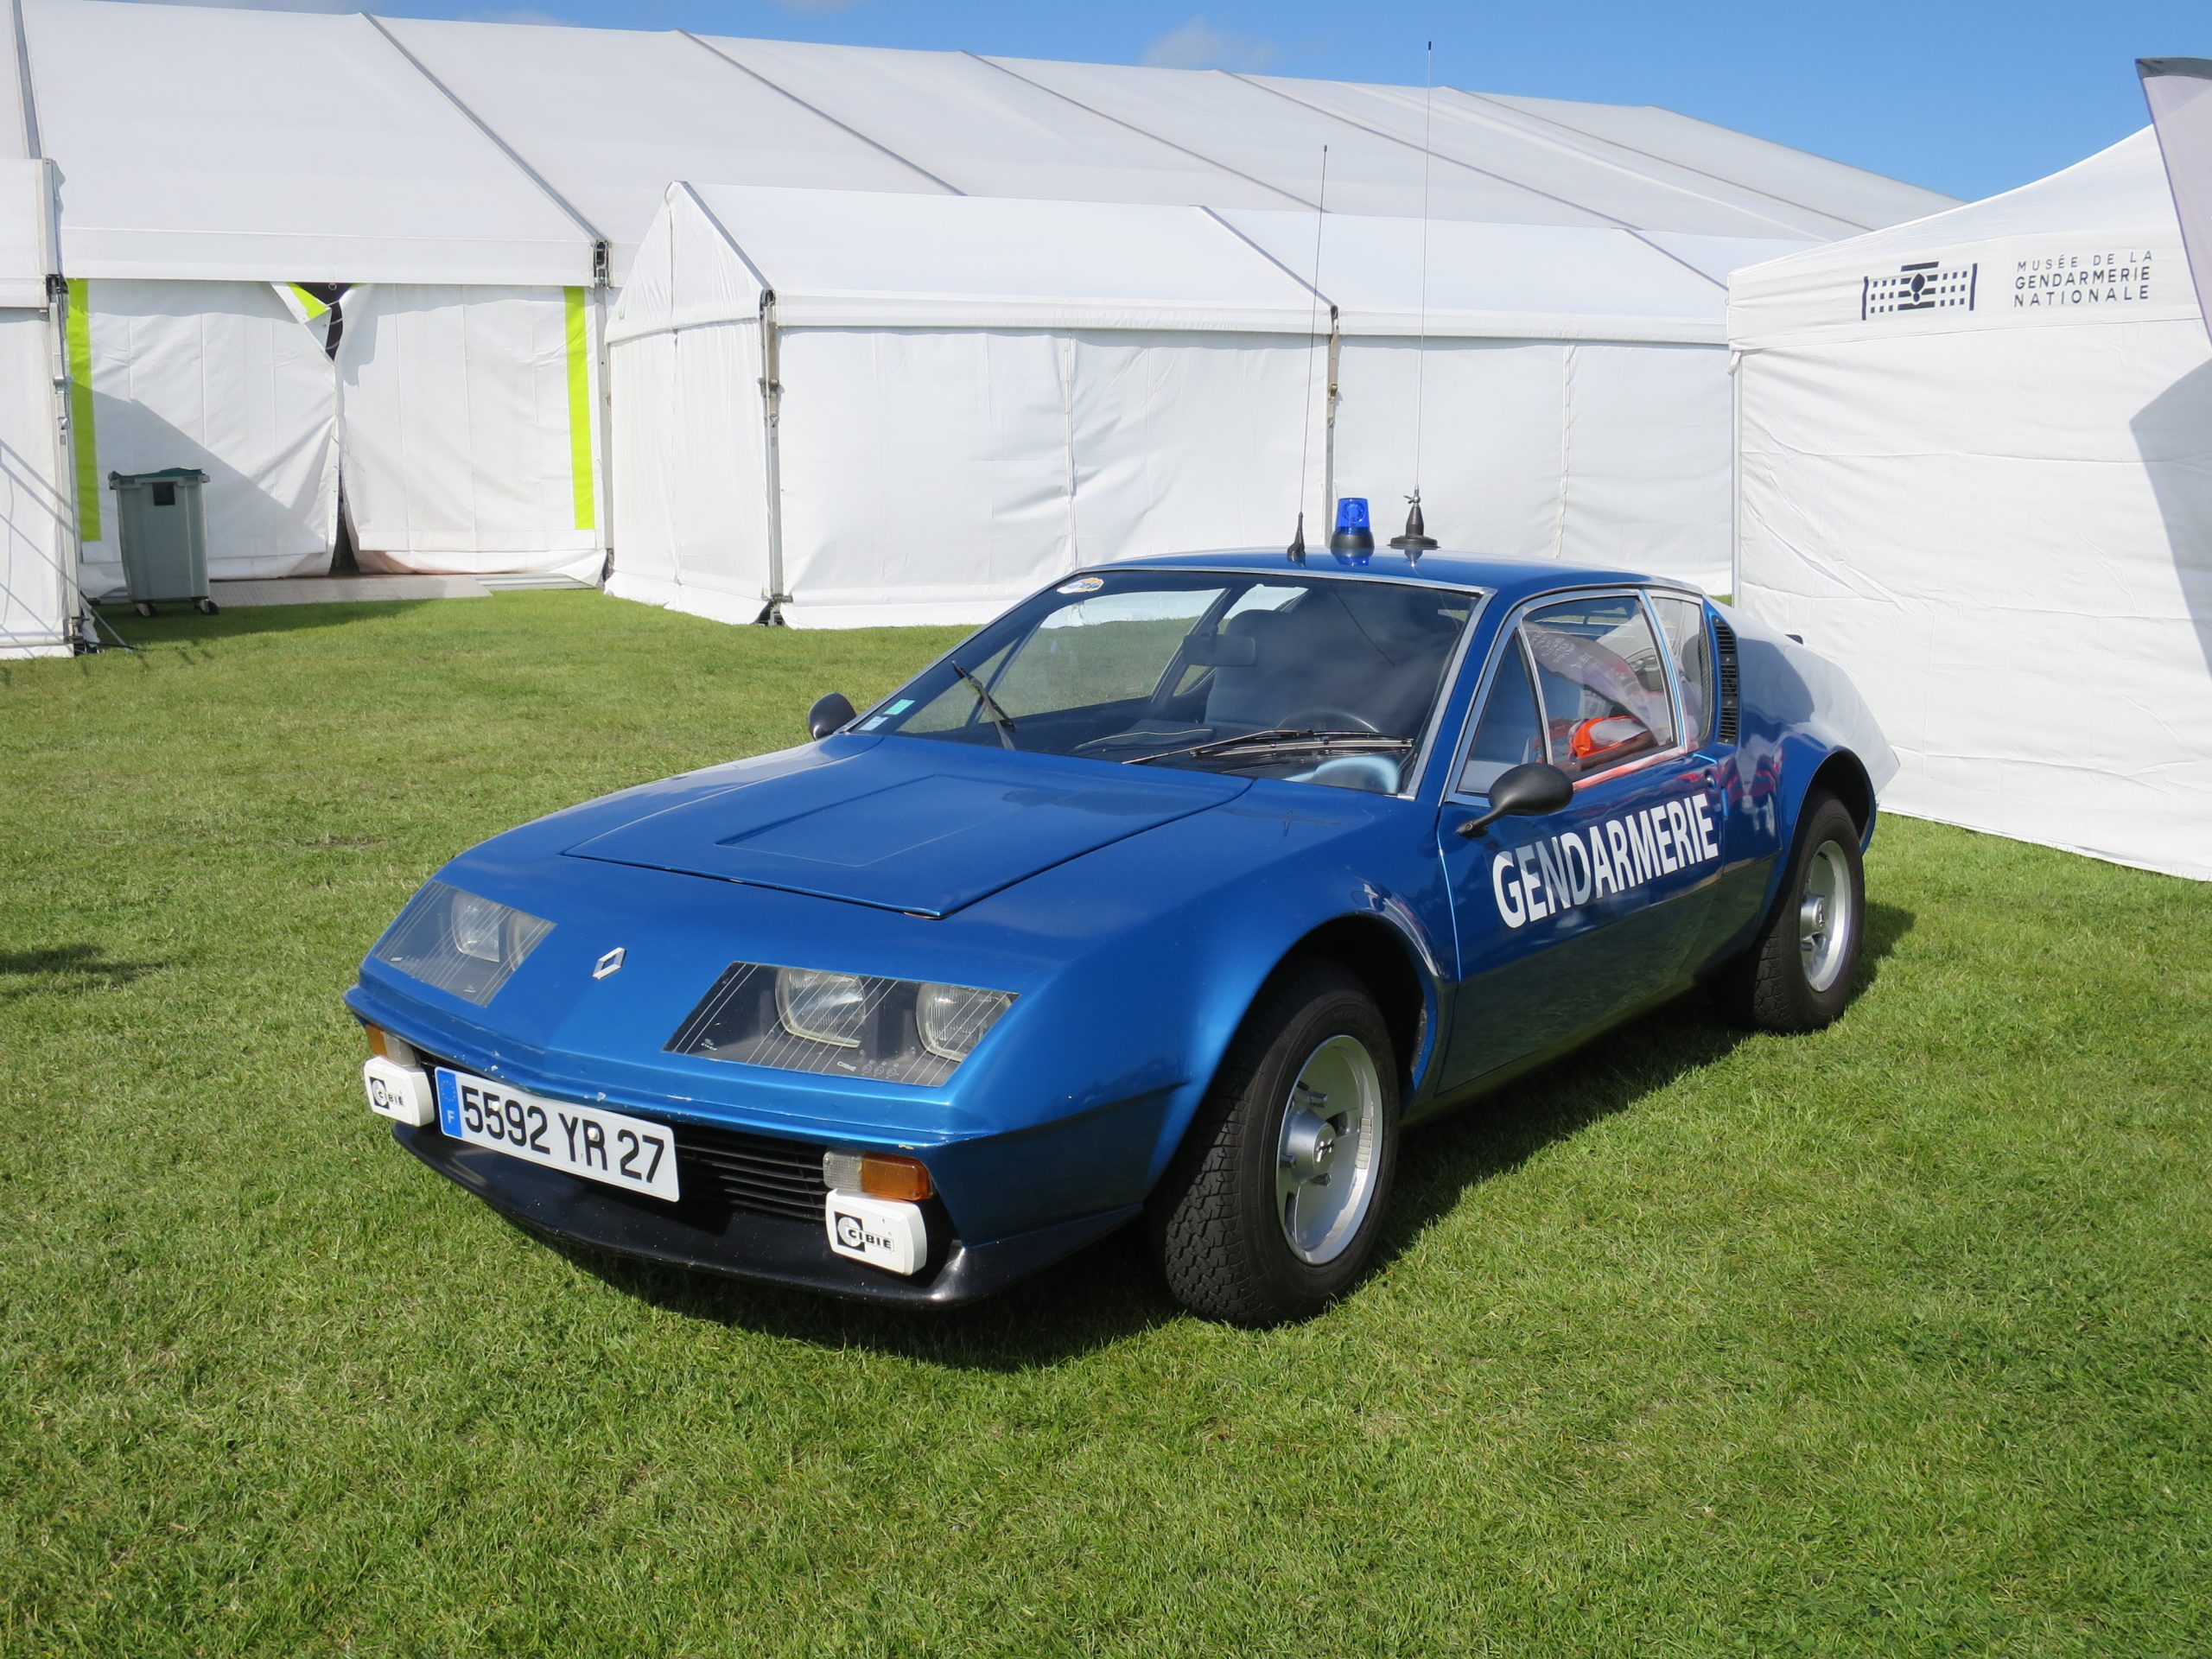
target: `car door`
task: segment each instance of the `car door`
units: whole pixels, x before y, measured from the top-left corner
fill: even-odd
[[[1445,1065],[1445,1086],[1452,1088],[1565,1047],[1672,989],[1686,979],[1708,887],[1719,865],[1719,793],[1710,770],[1684,744],[1680,690],[1643,594],[1631,588],[1545,596],[1522,607],[1502,634],[1439,820],[1439,845],[1452,893],[1460,973]],[[1509,765],[1541,758],[1567,772],[1575,786],[1569,805],[1550,815],[1500,818],[1471,837],[1460,829],[1486,809],[1488,786]]]

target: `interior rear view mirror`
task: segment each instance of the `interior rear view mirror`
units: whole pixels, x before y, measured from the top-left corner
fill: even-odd
[[[817,741],[826,738],[854,720],[856,712],[850,700],[842,693],[831,692],[818,699],[810,708],[807,719],[810,736]]]
[[[1531,762],[1512,766],[1499,775],[1488,791],[1489,810],[1457,826],[1459,834],[1468,838],[1481,835],[1496,819],[1507,816],[1541,816],[1564,809],[1573,799],[1573,784],[1566,772],[1547,763]]]

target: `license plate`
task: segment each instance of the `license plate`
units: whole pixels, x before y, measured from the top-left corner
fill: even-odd
[[[605,1185],[675,1202],[679,1197],[674,1134],[668,1126],[599,1108],[537,1097],[474,1076],[439,1067],[435,1078],[441,1130],[448,1136]]]

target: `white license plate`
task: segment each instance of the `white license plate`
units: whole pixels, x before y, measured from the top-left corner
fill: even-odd
[[[679,1197],[674,1134],[669,1127],[600,1108],[537,1097],[493,1082],[442,1067],[435,1072],[440,1125],[448,1136],[600,1183],[675,1202]]]

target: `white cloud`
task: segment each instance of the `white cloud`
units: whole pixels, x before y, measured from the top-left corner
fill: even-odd
[[[1274,42],[1211,25],[1202,16],[1193,16],[1188,22],[1156,37],[1144,50],[1141,61],[1148,66],[1194,69],[1214,68],[1261,72],[1274,66],[1281,54]]]

